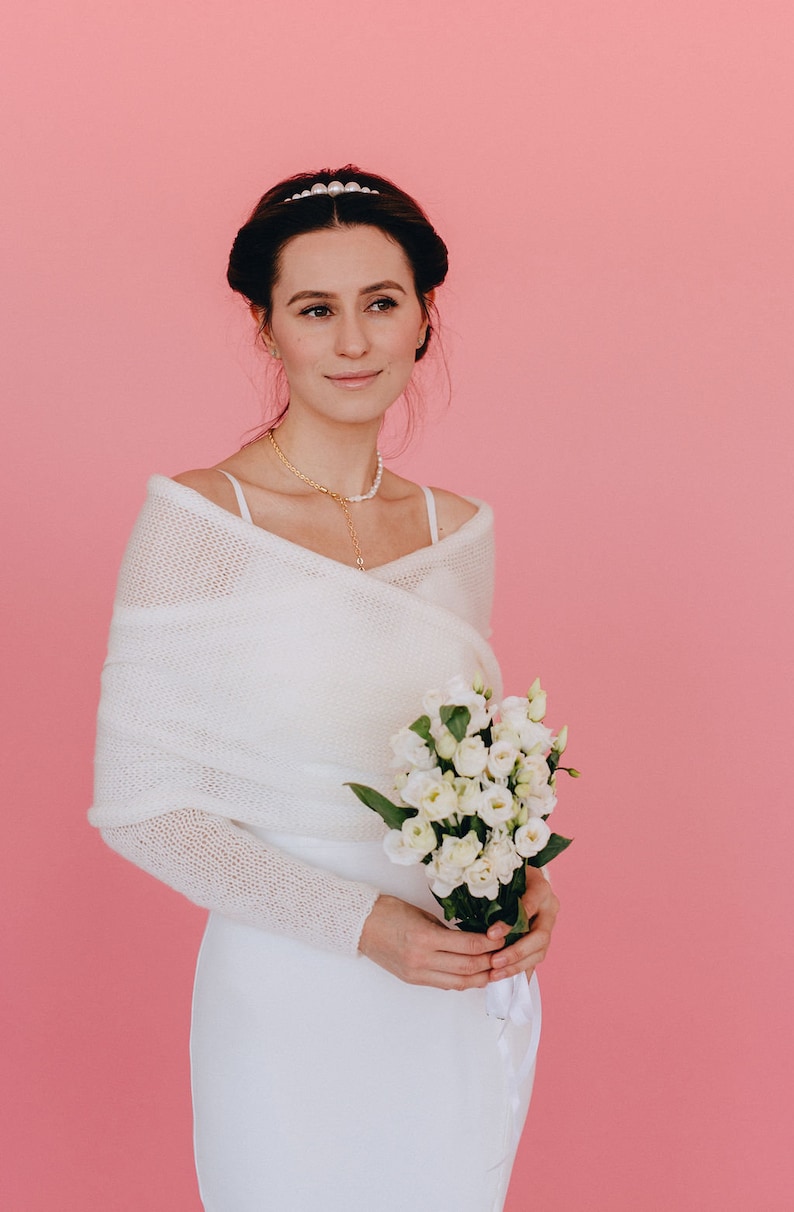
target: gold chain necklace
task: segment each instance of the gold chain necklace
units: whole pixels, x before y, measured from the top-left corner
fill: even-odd
[[[277,456],[290,472],[317,491],[329,496],[339,504],[343,512],[353,546],[356,558],[356,566],[361,572],[366,571],[359,542],[348,506],[352,502],[359,502],[371,499],[376,495],[380,486],[383,470],[383,461],[381,453],[377,451],[377,468],[371,487],[367,493],[347,497],[333,491],[310,478],[289,462],[277,443],[272,429],[267,435]]]

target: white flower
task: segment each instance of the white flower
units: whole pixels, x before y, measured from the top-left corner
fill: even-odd
[[[443,691],[434,690],[425,694],[422,701],[423,710],[432,720],[438,719],[440,706],[444,704],[446,700]]]
[[[539,816],[544,817],[550,814],[554,809],[557,803],[557,798],[552,788],[547,785],[546,787],[541,789],[537,794],[533,794],[524,800],[530,816]]]
[[[464,706],[470,711],[470,719],[467,729],[467,736],[472,736],[488,726],[491,722],[491,715],[484,694],[478,693],[459,676],[455,676],[445,687],[444,696],[445,705]]]
[[[487,770],[495,779],[507,778],[519,756],[518,750],[506,740],[498,740],[490,746],[487,763]]]
[[[465,871],[465,881],[469,890],[473,896],[484,897],[490,900],[496,900],[499,894],[499,882],[491,862],[488,858],[481,856],[472,863]]]
[[[468,867],[477,857],[481,849],[480,839],[474,831],[470,830],[464,837],[444,836],[439,854],[439,861],[447,866],[463,869]]]
[[[463,739],[457,746],[453,761],[455,769],[459,775],[470,778],[479,776],[485,769],[488,759],[488,750],[480,736],[470,736]]]
[[[492,730],[492,737],[494,741],[504,741],[518,748],[520,747],[520,739],[519,732],[508,723],[502,721],[493,725]]]
[[[400,767],[410,765],[419,770],[426,771],[431,770],[436,763],[433,755],[426,744],[418,734],[406,727],[402,729],[390,739],[390,744],[394,754],[393,766]]]
[[[518,730],[522,749],[528,753],[546,752],[550,749],[553,739],[553,732],[540,722],[526,719]]]
[[[490,785],[482,791],[478,809],[478,814],[486,824],[493,828],[506,822],[515,814],[515,802],[509,788],[497,785]]]
[[[484,850],[484,856],[488,858],[500,883],[506,884],[510,882],[516,869],[523,865],[523,859],[517,852],[509,833],[503,828],[496,829]]]
[[[518,731],[523,723],[528,720],[528,699],[515,696],[508,696],[502,702],[499,708],[499,713],[502,723]]]
[[[389,830],[383,841],[383,849],[392,862],[402,865],[411,865],[420,863],[423,857],[422,852],[410,846],[406,842],[405,836],[401,830]]]
[[[403,821],[401,832],[406,846],[418,852],[422,858],[435,849],[437,844],[436,834],[430,821],[420,813]]]
[[[442,772],[437,766],[432,769],[427,772],[419,770],[412,770],[401,790],[401,797],[404,803],[417,809],[421,808],[421,797],[432,783],[442,783]]]
[[[528,714],[531,721],[540,721],[544,718],[547,707],[547,697],[545,691],[541,691],[530,700]]]
[[[481,794],[481,789],[479,781],[459,777],[455,782],[458,799],[457,812],[463,815],[475,815],[478,811]]]
[[[442,861],[439,854],[435,854],[427,866],[428,876],[431,880],[431,890],[437,896],[443,898],[449,896],[453,890],[464,882],[464,872],[462,868],[450,865]]]
[[[420,795],[418,807],[430,821],[440,821],[446,819],[456,812],[458,805],[457,793],[453,785],[448,781],[441,779],[427,784],[425,788]]]
[[[516,794],[526,796],[540,792],[540,789],[548,785],[550,774],[546,758],[539,754],[522,755],[518,758],[518,768],[516,776]]]
[[[526,824],[522,825],[516,830],[513,840],[516,849],[523,858],[530,858],[542,851],[550,838],[551,830],[543,819],[539,817],[530,817]]]

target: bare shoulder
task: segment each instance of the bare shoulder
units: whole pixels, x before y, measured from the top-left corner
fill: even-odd
[[[444,489],[433,487],[432,490],[436,503],[440,538],[453,533],[478,513],[478,507],[468,500],[456,494]]]
[[[174,481],[194,490],[215,504],[232,512],[237,512],[234,490],[228,479],[216,468],[205,468],[185,471],[172,477]]]

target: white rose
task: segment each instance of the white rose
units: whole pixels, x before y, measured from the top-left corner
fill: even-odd
[[[456,791],[452,784],[442,779],[428,784],[419,797],[419,808],[430,821],[440,821],[446,819],[456,812],[458,805],[458,799]]]
[[[496,900],[499,894],[499,882],[490,860],[482,855],[472,863],[465,871],[465,881],[470,892],[473,896],[486,898],[490,900]]]
[[[481,849],[480,839],[474,831],[470,830],[464,837],[443,836],[439,858],[441,862],[451,867],[466,868],[476,859]]]
[[[528,720],[528,699],[515,696],[509,696],[502,701],[499,709],[499,713],[502,723],[518,731],[523,723]]]
[[[437,896],[443,898],[449,896],[453,890],[464,882],[464,874],[463,869],[444,863],[437,853],[427,865],[428,875],[431,880],[431,890]]]
[[[443,692],[436,690],[427,693],[423,698],[422,703],[423,711],[433,720],[438,718],[440,706],[446,701]]]
[[[523,858],[530,858],[542,851],[550,838],[551,830],[543,819],[539,817],[530,817],[526,824],[522,825],[516,830],[513,840],[516,849]]]
[[[506,787],[491,785],[483,790],[478,808],[478,814],[487,825],[494,827],[502,824],[511,819],[515,811],[515,802],[510,790]]]
[[[464,706],[470,711],[470,719],[467,729],[467,735],[472,736],[491,723],[491,716],[484,694],[478,693],[459,676],[455,676],[445,687],[444,696],[445,705]]]
[[[539,754],[522,755],[518,758],[518,762],[516,794],[525,797],[533,794],[540,793],[541,789],[548,786],[550,772],[545,757]]]
[[[516,869],[523,865],[523,859],[517,852],[512,840],[507,832],[500,829],[495,832],[484,850],[484,856],[488,858],[500,883],[506,884],[510,882]]]
[[[492,737],[494,741],[505,741],[517,748],[520,746],[520,741],[519,732],[504,720],[493,725],[492,730]]]
[[[464,815],[475,815],[478,811],[481,794],[481,788],[478,781],[462,778],[458,778],[455,783],[458,799],[457,813]]]
[[[417,769],[425,771],[432,769],[435,764],[435,759],[426,744],[419,735],[408,728],[403,728],[389,740],[394,754],[393,766],[399,767],[410,765]]]
[[[519,755],[517,748],[505,740],[498,740],[491,745],[488,756],[487,769],[491,776],[498,779],[508,777],[512,770]]]
[[[553,732],[540,722],[526,719],[518,730],[522,748],[528,753],[546,752],[550,749],[553,739]]]
[[[459,775],[470,778],[479,776],[485,769],[488,759],[488,750],[481,737],[465,737],[457,746],[453,761],[455,769]]]
[[[405,804],[419,809],[421,805],[421,797],[432,784],[442,782],[442,776],[440,768],[436,767],[427,772],[416,770],[411,771],[401,791],[401,797]]]
[[[530,816],[546,816],[550,814],[556,806],[557,798],[552,788],[547,785],[527,798],[525,802]]]
[[[401,830],[389,830],[383,841],[383,849],[392,862],[402,865],[411,865],[421,863],[423,856],[420,851],[407,845],[404,835]]]
[[[416,816],[406,819],[402,825],[401,832],[406,846],[418,852],[422,858],[435,849],[437,845],[436,834],[430,821],[420,813]]]

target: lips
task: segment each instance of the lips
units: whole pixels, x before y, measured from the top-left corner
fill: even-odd
[[[326,376],[332,383],[343,388],[358,389],[364,388],[373,382],[381,372],[377,370],[371,371],[362,371],[354,373],[347,373]]]

